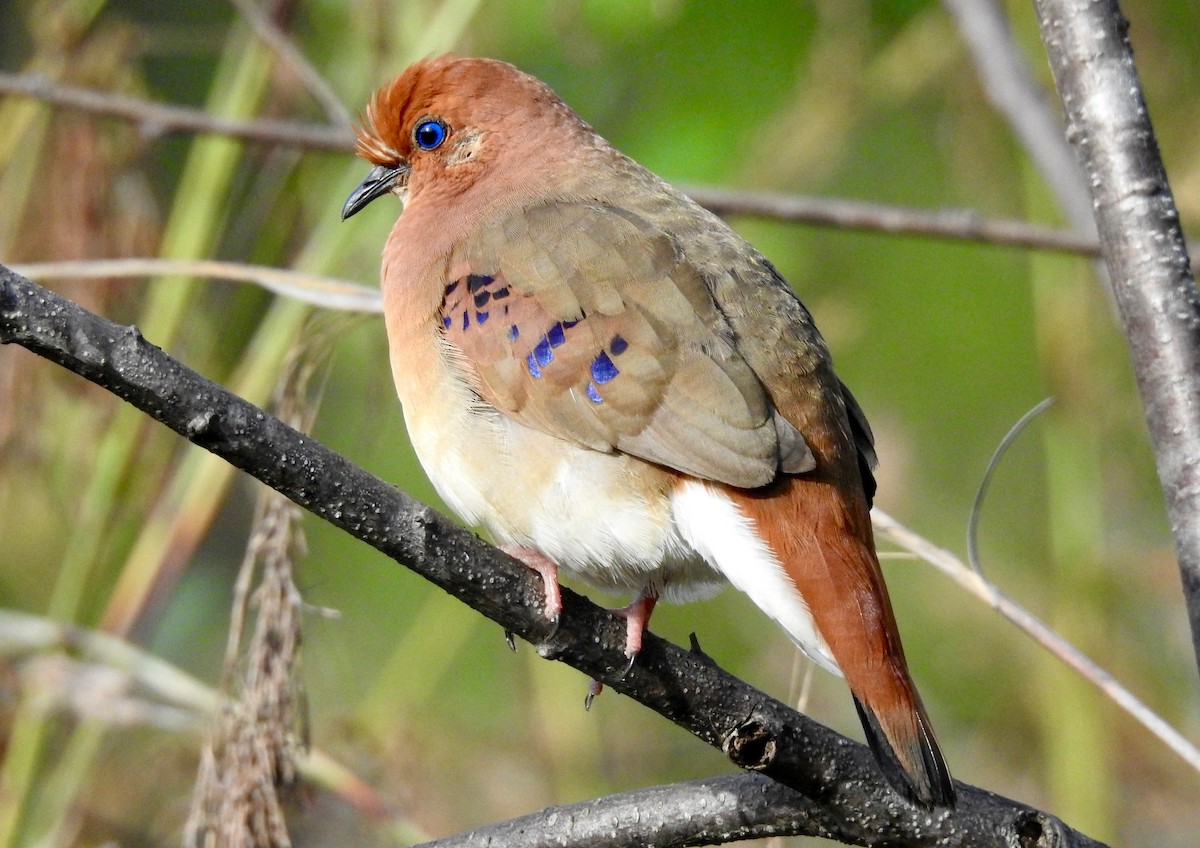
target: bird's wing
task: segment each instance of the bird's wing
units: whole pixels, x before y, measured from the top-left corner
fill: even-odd
[[[775,411],[759,379],[737,349],[733,334],[701,275],[685,258],[672,237],[628,210],[597,203],[559,203],[520,209],[482,228],[451,255],[441,317],[444,336],[481,399],[522,423],[595,450],[619,450],[699,477],[747,488],[769,484],[781,470],[796,473],[811,469],[815,462],[802,436]]]
[[[856,447],[860,473],[868,506],[872,505],[876,489],[876,481],[873,473],[879,463],[874,444],[874,435],[864,412],[846,385],[839,380],[839,385],[844,404],[846,408],[851,431]]]

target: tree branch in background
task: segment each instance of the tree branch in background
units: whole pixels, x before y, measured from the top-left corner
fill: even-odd
[[[1173,533],[1196,656],[1200,668],[1200,303],[1174,201],[1159,154],[1127,36],[1128,23],[1114,0],[1081,3],[1068,0],[1035,0],[1042,35],[1065,111],[1070,138],[1091,187],[1102,248],[1127,339]]]
[[[1040,86],[1036,83],[1014,38],[1002,5],[993,0],[942,0],[942,4],[955,20],[961,35],[973,58],[980,80],[989,99],[1006,120],[1059,202],[1075,230],[1095,242],[1096,232],[1091,200],[1082,171],[1065,139],[1059,118],[1051,109]]]
[[[541,579],[516,561],[332,451],[176,362],[132,329],[101,318],[0,266],[0,343],[16,343],[103,386],[198,445],[226,459],[309,510],[416,571],[510,631],[537,645],[540,654],[566,663],[657,712],[723,752],[737,765],[760,772],[801,792],[822,808],[822,821],[857,830],[871,829],[893,845],[1098,845],[1051,816],[981,790],[961,785],[959,810],[933,816],[902,801],[885,784],[868,749],[803,716],[718,668],[705,654],[680,648],[650,634],[633,668],[624,673],[624,620],[565,589],[563,615],[555,634],[542,615]]]
[[[636,790],[582,803],[552,807],[529,815],[419,845],[413,848],[561,848],[564,844],[579,848],[612,848],[641,845],[663,848],[716,844],[777,836],[809,835],[862,846],[902,846],[936,844],[917,834],[897,836],[890,821],[866,819],[856,823],[836,819],[819,803],[759,774],[749,772]],[[1061,829],[1061,823],[1031,809],[1016,830],[1028,838],[1011,844],[1031,848],[1074,845],[1077,835]],[[959,801],[979,810],[993,804],[998,797],[972,788]],[[949,845],[974,845],[971,841],[950,840]]]
[[[851,844],[877,844],[879,834],[866,835],[829,820],[820,806],[799,793],[755,772],[739,774],[653,787],[608,796],[599,799],[555,807],[418,845],[412,848],[560,848],[564,845],[583,847],[653,845],[657,848],[691,845],[709,845],[774,836],[817,835]]]
[[[316,68],[310,63],[291,38],[255,0],[229,0],[239,14],[247,20],[257,35],[278,57],[287,68],[296,75],[315,100],[320,104],[330,122],[337,128],[349,131],[352,126],[352,119],[342,100]]]
[[[952,239],[979,243],[1071,253],[1083,256],[1100,256],[1100,246],[1095,237],[1012,219],[987,218],[973,209],[923,209],[862,201],[741,191],[689,186],[683,190],[701,205],[722,216],[745,216],[899,235]]]
[[[15,265],[10,269],[33,280],[72,278],[81,279],[101,279],[118,277],[187,276],[254,284],[270,292],[332,310],[361,313],[382,314],[382,301],[379,289],[335,278],[273,267],[220,260],[183,260],[147,258],[100,260],[75,260]]]
[[[720,215],[752,217],[898,235],[919,236],[1070,253],[1085,256],[1100,256],[1100,246],[1095,236],[1016,220],[988,218],[973,210],[932,210],[851,200],[742,191],[692,186],[685,191],[702,205]],[[348,130],[305,122],[273,120],[237,120],[218,117],[199,109],[150,102],[143,99],[56,83],[43,76],[0,72],[0,93],[33,98],[58,106],[134,123],[149,137],[182,132],[216,134],[252,142],[317,151],[351,153],[354,135]]]
[[[151,137],[181,132],[215,134],[251,141],[319,151],[348,152],[353,148],[353,132],[348,128],[336,128],[308,122],[263,119],[243,120],[224,118],[199,109],[151,102],[144,99],[57,83],[44,76],[36,74],[17,74],[0,71],[0,93],[25,96],[64,107],[134,123],[144,136]]]

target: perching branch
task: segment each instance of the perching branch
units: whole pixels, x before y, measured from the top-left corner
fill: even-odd
[[[725,753],[736,765],[760,772],[802,793],[821,808],[823,819],[849,832],[873,828],[893,845],[1097,845],[1051,816],[981,790],[961,785],[958,812],[933,815],[909,806],[886,786],[868,749],[799,714],[718,668],[707,656],[680,648],[650,634],[633,668],[624,674],[624,621],[566,589],[561,624],[553,635],[543,615],[540,579],[516,561],[332,451],[183,366],[142,337],[138,331],[101,318],[0,266],[0,343],[16,343],[103,386],[188,439],[241,468],[310,511],[401,562],[520,637],[535,644],[542,655],[564,662],[652,709]]]
[[[1069,137],[1090,183],[1103,252],[1127,338],[1173,533],[1197,660],[1200,667],[1200,303],[1176,209],[1151,126],[1127,35],[1128,24],[1114,0],[1036,0],[1042,35],[1066,114]]]

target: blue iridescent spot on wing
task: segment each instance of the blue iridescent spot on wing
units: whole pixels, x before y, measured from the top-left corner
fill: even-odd
[[[477,309],[487,304],[487,302],[492,298],[492,294],[489,290],[484,290],[474,295],[474,304]]]
[[[532,352],[532,354],[536,360],[539,366],[544,367],[554,359],[554,354],[548,337],[543,337],[535,347]]]
[[[516,341],[519,337],[519,328],[514,324],[509,327],[507,334],[509,341]]]
[[[558,323],[553,326],[549,330],[546,337],[552,347],[558,347],[566,342],[565,332],[563,323]]]
[[[614,379],[620,373],[606,352],[602,351],[594,358],[590,369],[592,378],[596,384],[604,384]]]
[[[449,316],[445,316],[442,321],[444,329],[450,329],[452,322],[452,318]]]
[[[469,329],[469,315],[465,310],[463,313],[462,330],[465,331]]]
[[[494,282],[494,277],[486,275],[478,275],[472,274],[467,277],[468,290],[473,294],[477,292],[482,288]]]
[[[455,291],[459,284],[459,281],[454,281],[446,286],[444,294],[449,295]]]
[[[598,404],[603,403],[603,399],[600,395],[594,383],[589,381],[586,388],[586,393],[589,399],[594,403]]]
[[[498,289],[492,295],[494,299],[499,300],[506,298],[510,295],[510,291],[509,287],[505,286]]]
[[[477,324],[482,325],[486,322],[488,318],[490,313],[486,311],[478,311],[476,314],[476,318]]]
[[[609,347],[610,350],[613,355],[619,355],[626,351],[629,343],[621,335],[614,335],[610,342]]]
[[[569,329],[575,326],[579,323],[579,319],[575,319],[577,320],[572,320],[561,322],[563,327],[566,329]]]
[[[535,378],[540,378],[542,375],[541,369],[536,360],[532,352],[527,355],[527,367],[531,376]]]

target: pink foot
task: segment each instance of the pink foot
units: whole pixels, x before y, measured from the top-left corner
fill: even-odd
[[[541,576],[544,584],[544,606],[546,617],[557,624],[563,607],[557,574],[558,568],[556,563],[539,550],[523,546],[509,544],[500,546],[500,550],[520,561]]]
[[[658,598],[656,594],[647,589],[642,592],[635,601],[623,608],[611,610],[611,612],[626,619],[626,642],[624,652],[629,661],[623,674],[627,674],[632,668],[637,656],[641,651],[644,633]],[[585,701],[585,709],[590,709],[594,699],[603,691],[603,683],[592,679]]]
[[[658,596],[649,590],[643,590],[636,600],[624,608],[611,611],[626,619],[626,644],[624,652],[629,661],[630,669],[642,647],[643,635],[657,601]]]

